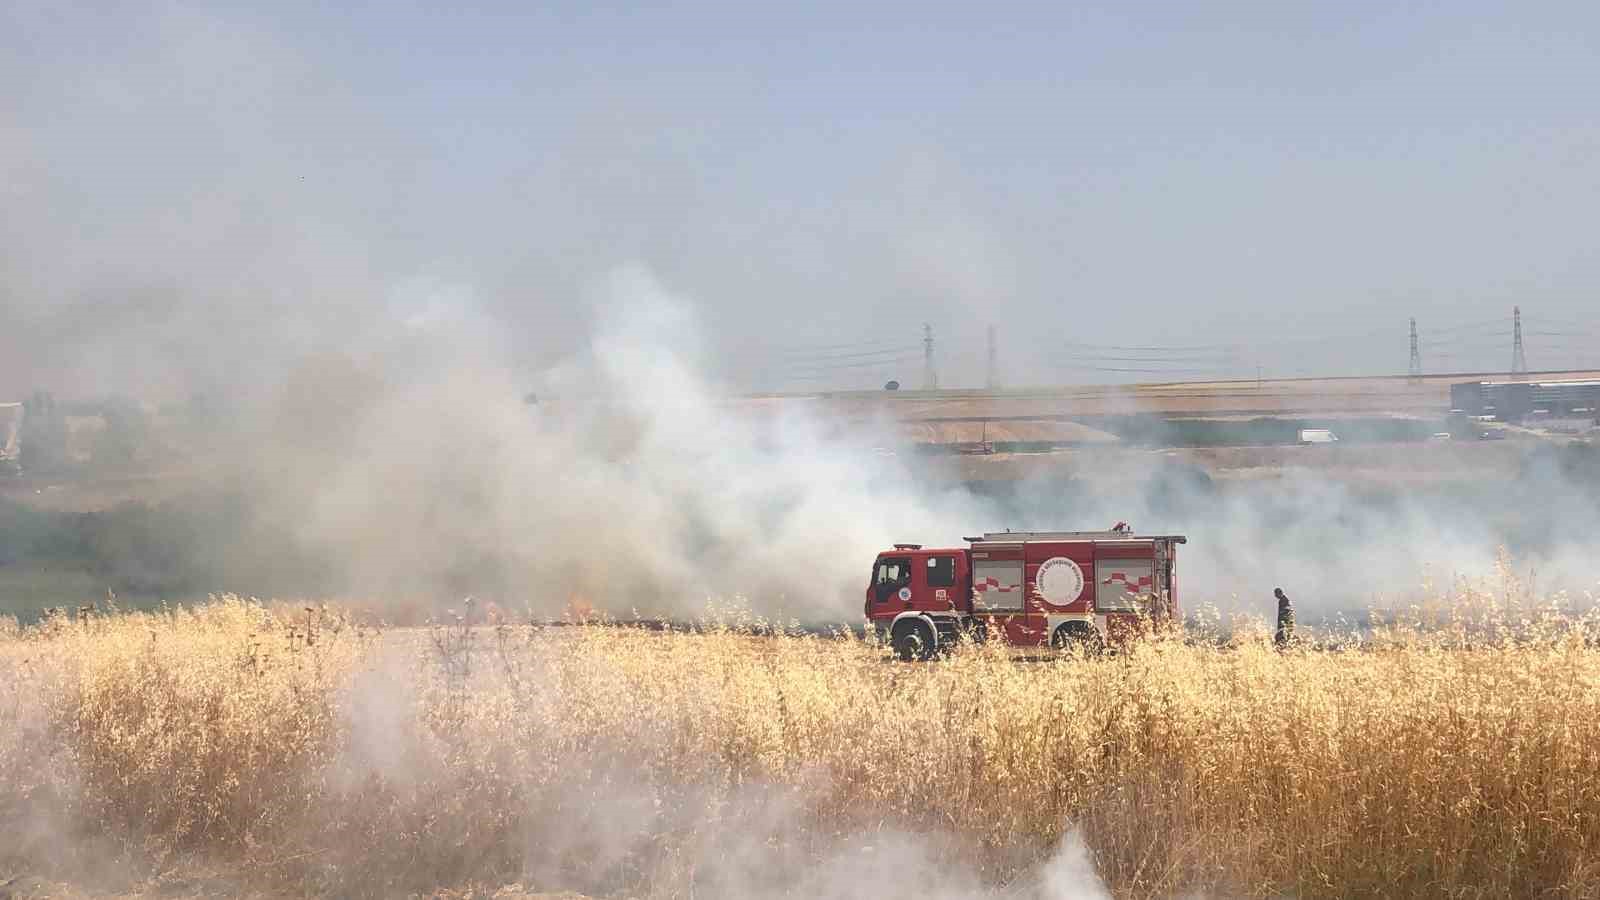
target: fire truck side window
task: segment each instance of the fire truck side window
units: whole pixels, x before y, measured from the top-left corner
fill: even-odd
[[[938,588],[952,587],[955,583],[955,558],[948,556],[941,556],[927,558],[927,578],[929,587]]]

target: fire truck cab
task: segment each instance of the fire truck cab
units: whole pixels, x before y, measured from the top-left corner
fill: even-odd
[[[1137,536],[1121,524],[1112,530],[1088,532],[1002,532],[967,538],[969,547],[928,549],[916,544],[897,544],[876,556],[863,610],[877,637],[891,646],[902,660],[926,659],[965,636],[978,640],[998,639],[1017,646],[1081,647],[1091,652],[1125,640],[1149,626],[1181,621],[1177,600],[1176,547],[1187,542],[1182,535]]]

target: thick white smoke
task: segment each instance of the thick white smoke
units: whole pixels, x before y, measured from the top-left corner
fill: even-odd
[[[353,362],[307,371],[308,387],[285,394],[284,403],[330,407],[285,435],[266,436],[246,454],[256,466],[258,493],[311,550],[336,560],[340,589],[368,598],[399,592],[483,591],[503,603],[551,614],[577,598],[604,610],[678,614],[697,612],[711,599],[746,598],[760,614],[836,620],[850,617],[875,552],[897,538],[952,542],[981,518],[977,503],[961,489],[931,487],[899,457],[873,451],[888,442],[872,422],[841,429],[808,413],[804,404],[777,404],[769,411],[732,401],[732,391],[708,379],[700,363],[702,325],[692,306],[635,266],[613,273],[598,290],[593,338],[529,379],[466,314],[423,325]],[[295,422],[292,411],[270,420]],[[520,401],[531,387],[536,403]]]
[[[895,540],[959,546],[961,535],[1000,529],[1096,529],[1124,519],[1142,531],[1188,534],[1179,567],[1183,604],[1265,611],[1273,587],[1282,585],[1313,616],[1411,599],[1425,581],[1488,573],[1508,535],[1526,530],[1527,509],[1558,520],[1535,542],[1516,548],[1518,565],[1579,598],[1595,583],[1581,561],[1600,516],[1585,489],[1549,467],[1499,473],[1501,503],[1479,486],[1379,490],[1309,466],[1290,466],[1270,477],[1222,480],[1153,452],[1130,448],[1063,455],[1012,488],[978,493],[942,458],[904,452],[890,420],[845,421],[823,402],[745,400],[712,377],[699,310],[640,266],[615,270],[589,296],[591,335],[548,364],[516,359],[466,291],[423,285],[412,289],[387,328],[354,338],[346,355],[298,368],[272,415],[246,417],[275,424],[233,453],[255,473],[253,497],[326,568],[315,588],[377,602],[402,597],[446,601],[471,593],[548,616],[576,601],[615,613],[693,615],[711,602],[745,602],[759,615],[814,621],[853,621],[872,557]]]

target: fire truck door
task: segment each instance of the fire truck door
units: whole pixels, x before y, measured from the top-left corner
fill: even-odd
[[[886,610],[898,611],[905,608],[911,597],[912,571],[910,558],[883,558],[878,561],[874,577],[874,595],[875,603]]]
[[[929,603],[930,608],[941,611],[958,609],[958,604],[961,599],[959,585],[964,574],[961,558],[954,554],[937,554],[928,556],[924,561],[923,569],[925,576],[921,584],[913,585],[916,595]]]

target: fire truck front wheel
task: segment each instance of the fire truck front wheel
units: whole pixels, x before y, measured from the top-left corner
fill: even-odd
[[[1095,655],[1103,650],[1103,641],[1098,631],[1088,623],[1068,622],[1057,627],[1052,636],[1051,643],[1054,648],[1061,650],[1076,649],[1084,655]]]
[[[891,643],[898,658],[903,661],[924,660],[930,659],[934,652],[934,637],[931,629],[923,621],[915,620],[898,623],[893,632]]]

